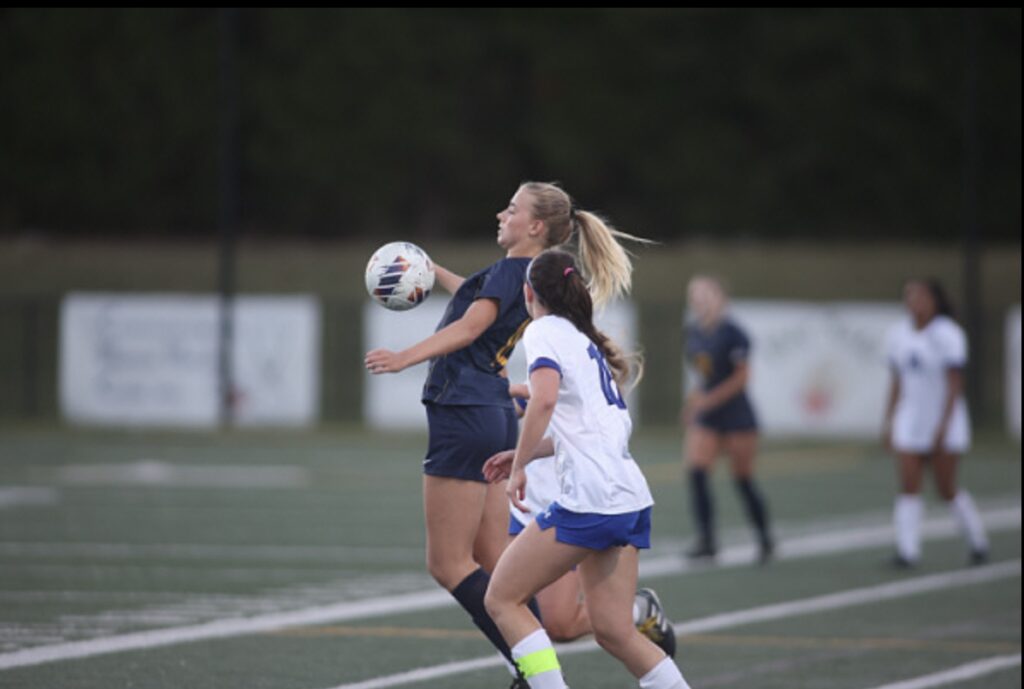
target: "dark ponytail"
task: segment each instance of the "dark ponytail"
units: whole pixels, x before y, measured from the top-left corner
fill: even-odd
[[[923,281],[931,294],[935,303],[937,314],[955,319],[955,313],[951,302],[942,284],[938,279],[930,277]]]
[[[611,369],[617,385],[624,390],[632,380],[632,385],[638,383],[642,375],[642,363],[636,355],[627,355],[608,337],[593,324],[593,300],[572,254],[558,249],[549,249],[536,256],[530,264],[527,279],[536,296],[549,312],[567,319],[599,348]]]
[[[955,310],[951,301],[943,285],[937,278],[931,277],[925,278],[912,278],[906,281],[905,285],[916,284],[923,286],[931,296],[934,302],[936,315],[944,316],[956,320]]]

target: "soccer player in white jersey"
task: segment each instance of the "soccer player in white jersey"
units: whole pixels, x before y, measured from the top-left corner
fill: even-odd
[[[904,300],[909,318],[895,326],[889,334],[887,348],[892,377],[885,419],[885,439],[897,456],[900,485],[894,508],[897,554],[893,564],[901,568],[913,567],[921,556],[920,529],[924,508],[921,491],[925,468],[930,466],[940,495],[950,506],[970,547],[970,562],[978,565],[988,559],[988,542],[985,530],[970,494],[957,486],[956,474],[959,457],[970,448],[970,424],[964,395],[964,368],[967,362],[967,342],[963,331],[953,318],[950,304],[939,281],[912,279],[904,285]]]
[[[627,447],[632,425],[620,388],[631,376],[631,362],[593,323],[592,299],[570,253],[551,249],[535,257],[527,271],[526,301],[532,320],[523,338],[530,374],[531,397],[513,458],[497,455],[485,464],[484,475],[493,482],[508,477],[507,495],[519,509],[523,509],[527,464],[535,458],[555,454],[561,489],[557,501],[536,517],[503,553],[493,574],[485,599],[487,610],[505,638],[520,669],[532,689],[567,689],[549,636],[523,602],[576,565],[597,642],[638,678],[641,689],[689,689],[674,661],[635,628],[631,616],[638,571],[638,549],[650,547],[650,517],[653,501],[647,483]]]
[[[556,642],[568,642],[593,632],[584,599],[577,570],[574,568],[536,594],[542,624],[549,637]],[[526,466],[527,482],[522,502],[528,511],[521,510],[510,502],[509,534],[511,539],[523,531],[536,515],[544,513],[547,507],[559,498],[560,486],[555,456],[536,457]],[[651,588],[640,588],[636,594],[633,607],[633,620],[637,628],[670,656],[674,657],[676,650],[676,639],[673,627],[665,614],[658,596]],[[525,412],[530,394],[528,384],[512,384],[509,392],[517,404],[517,412],[521,417]],[[512,459],[514,449],[498,454],[508,454],[507,462]]]

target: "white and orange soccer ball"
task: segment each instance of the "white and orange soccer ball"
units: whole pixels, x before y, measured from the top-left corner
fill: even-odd
[[[409,242],[391,242],[379,248],[371,257],[366,268],[365,279],[368,293],[379,303],[388,309],[398,311],[411,309],[421,303],[429,294],[434,284],[435,278],[434,266],[428,255],[421,248]]]

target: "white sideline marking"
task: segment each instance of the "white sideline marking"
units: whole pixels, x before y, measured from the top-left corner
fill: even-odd
[[[1013,655],[999,656],[969,663],[937,673],[876,687],[873,689],[926,689],[950,684],[954,682],[974,679],[1003,670],[1022,665],[1022,654]]]
[[[273,561],[288,560],[351,563],[359,560],[375,563],[412,562],[421,563],[423,559],[423,547],[373,546],[313,546],[241,545],[178,543],[141,544],[88,542],[0,542],[0,556],[44,558],[88,558],[123,559],[152,558],[198,560],[222,560]],[[0,488],[0,507],[3,507],[3,492]]]
[[[63,483],[72,485],[145,486],[196,488],[282,488],[305,487],[310,484],[308,472],[300,466],[201,465],[191,466],[152,460],[141,460],[133,463],[111,464],[70,465],[59,468],[58,479]]]
[[[0,486],[0,508],[24,506],[38,506],[55,504],[59,498],[59,493],[55,489],[43,487],[15,486]]]
[[[869,526],[841,531],[822,532],[783,540],[778,544],[776,557],[785,560],[841,553],[889,545],[894,542],[892,525],[888,523],[883,525]],[[640,558],[640,578],[655,577],[708,569],[708,565],[700,563],[694,564],[680,555],[648,559]],[[988,531],[997,531],[1021,527],[1021,505],[1011,507],[984,511],[981,516]],[[716,566],[732,567],[749,565],[757,555],[753,545],[730,547],[720,552],[716,559]],[[953,536],[959,534],[959,528],[952,517],[944,517],[926,520],[922,525],[922,536],[925,541]]]
[[[334,623],[373,616],[405,613],[455,606],[455,602],[445,590],[431,590],[300,609],[294,611],[233,618],[186,626],[130,633],[87,640],[32,647],[0,655],[0,670],[63,660],[218,638],[273,631],[290,627]],[[779,549],[779,559],[794,559],[810,557],[820,553],[832,554],[859,550],[892,543],[890,527],[870,527],[815,535],[784,541]],[[678,556],[665,556],[640,562],[640,577],[645,578],[679,574],[692,568]],[[1021,507],[982,512],[985,524],[992,531],[1004,528],[1021,528]],[[719,555],[719,567],[750,566],[750,547],[729,548]],[[926,538],[954,535],[957,530],[950,520],[928,521],[923,531]]]
[[[1021,575],[1021,559],[973,569],[936,574],[903,581],[763,606],[721,614],[675,624],[674,629],[678,635],[694,634],[814,613],[828,611],[962,586],[984,583]],[[503,665],[501,657],[493,656],[420,668],[392,675],[336,686],[331,689],[383,689]],[[593,639],[555,646],[560,657],[599,650]]]

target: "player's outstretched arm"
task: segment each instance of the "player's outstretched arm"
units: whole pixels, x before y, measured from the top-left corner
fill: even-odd
[[[394,373],[432,358],[456,351],[468,345],[478,338],[498,317],[498,305],[494,300],[481,298],[473,302],[462,317],[410,348],[397,352],[385,349],[375,349],[367,353],[364,360],[367,370],[374,374],[385,373]]]
[[[449,293],[454,294],[465,280],[465,278],[450,271],[435,262],[434,265],[435,277],[438,283]]]

